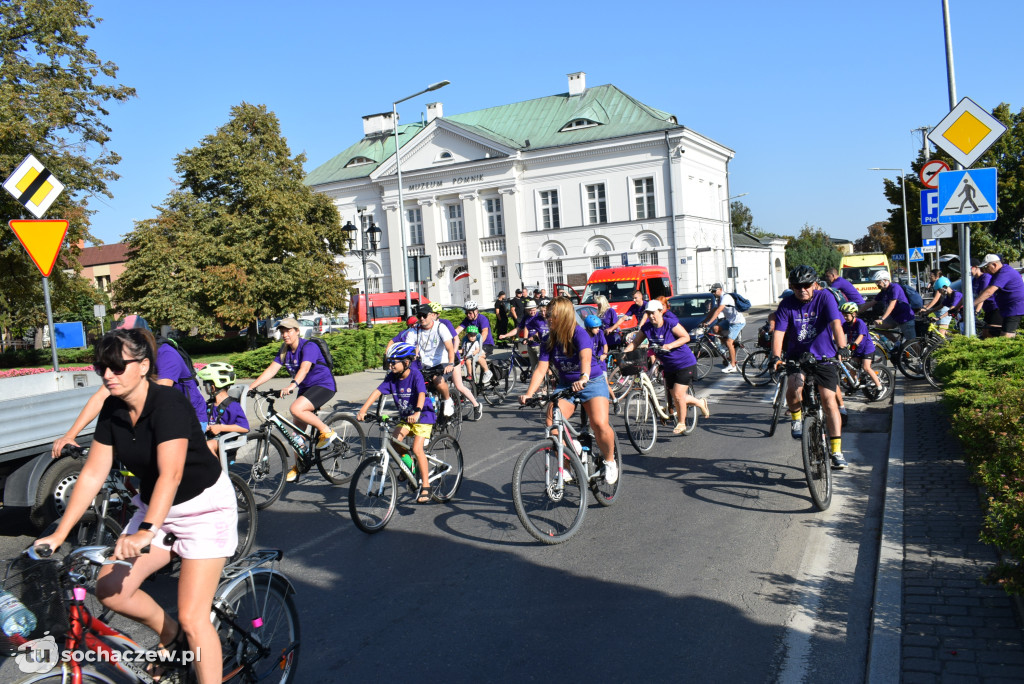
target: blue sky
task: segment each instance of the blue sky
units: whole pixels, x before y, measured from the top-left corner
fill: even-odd
[[[795,234],[807,222],[837,237],[857,239],[870,224],[887,217],[881,182],[886,174],[868,167],[909,167],[922,143],[912,129],[936,125],[949,110],[940,0],[754,0],[555,3],[371,2],[182,1],[161,3],[96,0],[93,13],[104,20],[91,34],[90,47],[120,67],[119,82],[137,88],[138,98],[111,106],[112,148],[123,156],[112,198],[92,198],[94,236],[114,243],[132,229],[132,221],[153,217],[174,184],[173,158],[228,121],[230,108],[243,101],[265,105],[276,114],[293,153],[305,152],[307,173],[361,137],[363,115],[389,110],[393,101],[446,78],[452,85],[399,106],[402,121],[418,120],[428,102],[440,100],[451,114],[566,92],[568,72],[586,71],[588,85],[613,84],[642,102],[677,115],[680,123],[734,150],[729,190],[751,208],[756,226],[778,233]],[[1020,31],[1024,23],[1024,3],[1019,0],[949,0],[958,98],[970,97],[988,110],[1005,101],[1016,111],[1024,107],[1024,79],[1018,74]]]

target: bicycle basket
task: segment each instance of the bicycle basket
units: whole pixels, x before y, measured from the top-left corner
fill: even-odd
[[[619,364],[620,371],[623,376],[634,376],[640,373],[644,368],[646,356],[646,350],[636,350],[623,354]]]
[[[3,580],[3,589],[13,595],[35,615],[37,622],[36,628],[28,635],[10,637],[0,629],[0,655],[12,656],[17,654],[19,646],[27,641],[40,638],[48,634],[53,636],[59,641],[70,626],[60,582],[61,561],[55,559],[36,561],[22,555],[9,562]]]

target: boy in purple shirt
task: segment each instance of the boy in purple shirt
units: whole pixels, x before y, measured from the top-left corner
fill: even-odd
[[[987,298],[993,297],[1002,321],[1002,333],[1004,337],[1015,337],[1024,311],[1024,279],[1021,274],[1011,267],[1002,263],[1001,259],[996,254],[987,254],[979,268],[991,275],[991,281],[974,302],[976,312],[980,312]]]
[[[875,325],[880,328],[887,329],[899,328],[903,337],[902,343],[905,344],[916,337],[916,329],[913,310],[902,286],[891,281],[891,277],[888,271],[877,271],[874,277],[877,284],[881,291],[874,299],[885,307],[881,316],[876,320]]]
[[[837,289],[844,294],[848,302],[853,302],[859,306],[865,303],[863,296],[850,281],[840,276],[837,268],[831,267],[825,271],[825,278],[830,287]]]
[[[412,451],[416,459],[417,471],[422,479],[416,503],[423,504],[428,503],[432,496],[429,474],[429,467],[424,448],[425,440],[429,438],[436,420],[435,410],[427,394],[426,384],[421,372],[412,366],[416,351],[412,345],[400,342],[391,347],[387,357],[390,371],[381,384],[372,392],[357,413],[357,420],[364,421],[369,407],[374,404],[385,394],[392,396],[401,418],[392,435],[393,439],[401,442],[409,433],[413,435]]]
[[[781,362],[786,331],[792,328],[794,332],[787,338],[786,360],[797,361],[807,352],[817,359],[849,354],[842,319],[835,297],[829,292],[813,289],[818,276],[814,268],[805,265],[794,268],[789,275],[789,285],[795,294],[782,300],[776,312],[776,323],[772,341],[773,365]],[[814,366],[814,377],[824,409],[832,454],[833,468],[842,469],[848,465],[841,451],[841,419],[837,396],[839,374],[836,365],[821,362]],[[792,419],[791,434],[796,439],[802,439],[802,392],[805,378],[801,368],[797,366],[791,370],[787,368],[787,400]]]
[[[218,455],[219,445],[218,436],[227,433],[247,433],[250,426],[241,404],[234,397],[230,397],[228,391],[234,385],[236,377],[233,365],[221,362],[212,362],[198,372],[198,379],[202,381],[209,398],[206,408],[208,427],[206,431],[207,446],[214,455]]]

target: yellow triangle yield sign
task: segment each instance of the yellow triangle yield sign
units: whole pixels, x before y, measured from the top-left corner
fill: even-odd
[[[52,270],[69,225],[68,220],[38,220],[17,219],[8,221],[10,226],[43,276],[48,277]]]

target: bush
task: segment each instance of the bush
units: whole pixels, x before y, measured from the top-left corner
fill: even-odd
[[[321,338],[327,342],[334,360],[333,374],[341,376],[359,372],[371,368],[381,367],[384,350],[388,342],[404,328],[404,324],[395,323],[347,330],[325,335]],[[264,371],[278,353],[283,343],[276,341],[254,350],[235,354],[230,357],[230,363],[234,366],[238,377],[256,377]],[[278,377],[287,377],[287,372],[283,369],[278,373]]]
[[[954,431],[962,443],[966,461],[972,472],[972,480],[986,489],[987,497],[986,517],[981,536],[982,541],[994,544],[1003,551],[1003,559],[992,572],[991,579],[1001,584],[1009,594],[1024,594],[1024,450],[1024,354],[1024,338],[1003,338],[984,340],[956,337],[934,352],[939,377],[945,381],[944,402],[951,411]]]
[[[31,349],[8,350],[0,354],[0,368],[7,369],[49,365],[52,364],[52,354],[49,348]],[[91,363],[95,355],[92,346],[82,349],[58,349],[58,360],[61,365],[68,364]]]

